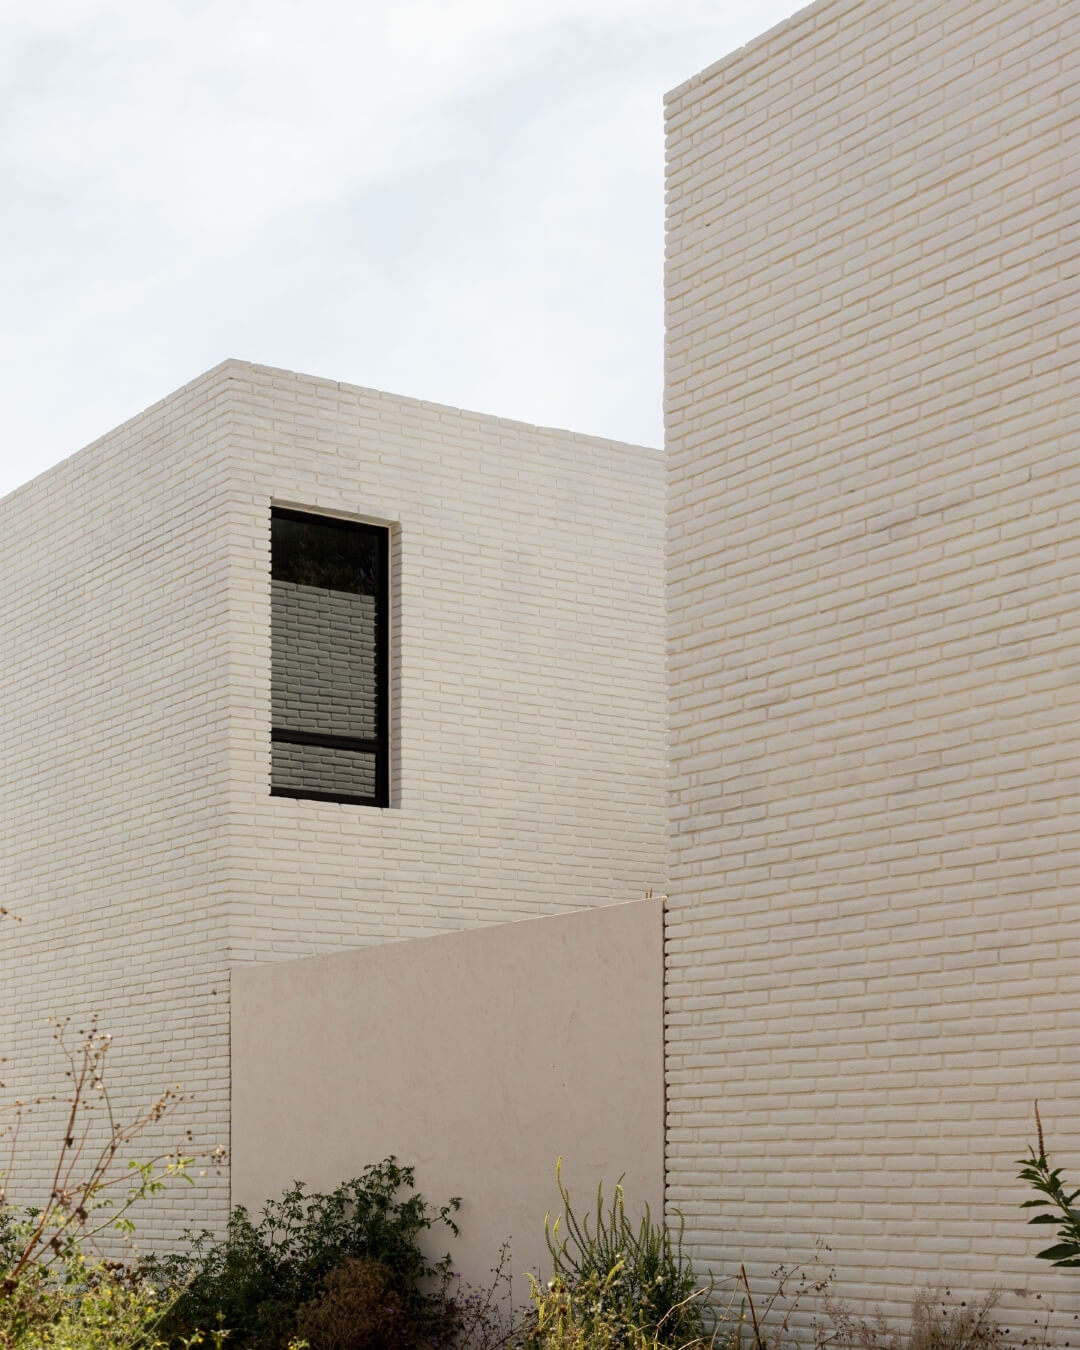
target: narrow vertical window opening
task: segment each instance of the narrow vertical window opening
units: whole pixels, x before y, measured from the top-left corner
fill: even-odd
[[[271,514],[272,729],[271,734],[271,795],[384,806],[389,802],[387,625],[388,617],[388,530],[355,522],[275,508]]]

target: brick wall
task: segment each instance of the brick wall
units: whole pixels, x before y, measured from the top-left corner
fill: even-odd
[[[71,1016],[71,1042],[94,1014],[115,1037],[109,1080],[123,1112],[149,1103],[165,1085],[180,1083],[195,1095],[173,1122],[141,1144],[139,1157],[178,1141],[188,1126],[201,1146],[228,1145],[228,989],[223,937],[227,884],[229,602],[228,433],[228,387],[220,372],[212,372],[0,502],[0,703],[4,748],[0,761],[0,897],[23,921],[0,921],[0,1053],[6,1054],[4,1099],[65,1090],[64,1063],[50,1038],[49,1016]],[[19,1201],[41,1204],[62,1130],[58,1109],[40,1105],[21,1128],[12,1192]],[[179,1222],[216,1222],[228,1202],[227,1177],[212,1174],[174,1196]],[[162,1224],[151,1219],[139,1225],[148,1240],[161,1234]]]
[[[724,1269],[744,1255],[756,1277],[828,1238],[847,1293],[901,1304],[915,1283],[1071,1287],[1032,1259],[1040,1230],[1024,1229],[1014,1163],[1032,1136],[1031,1100],[1038,1095],[1060,1157],[1080,1173],[1077,964],[1080,957],[1080,445],[1078,441],[1080,9],[1048,0],[825,0],[673,92],[668,99],[667,345],[669,468],[668,576],[673,868],[668,923],[668,1200],[687,1214],[694,1254]]]
[[[28,1094],[61,1081],[45,1020],[50,1012],[97,1013],[116,1037],[114,1082],[122,1099],[141,1102],[164,1081],[180,1081],[193,1096],[180,1118],[201,1144],[228,1143],[228,970],[233,961],[271,960],[636,898],[663,881],[660,455],[655,451],[536,428],[231,361],[0,502],[0,695],[6,743],[0,766],[2,899],[24,917],[0,942],[0,1024],[10,1091]],[[270,502],[380,520],[393,526],[392,660],[394,804],[390,810],[270,797],[271,641]],[[179,1193],[142,1226],[149,1241],[224,1217],[227,1176]],[[47,1111],[23,1132],[24,1195],[41,1185],[48,1153]]]
[[[656,451],[534,428],[258,367],[233,365],[235,470],[231,489],[233,642],[230,685],[232,816],[232,958],[270,960],[333,950],[337,945],[412,936],[636,897],[664,881],[662,714],[662,458]],[[271,501],[391,523],[392,810],[384,811],[269,796],[269,749],[264,733],[270,717],[269,511]]]

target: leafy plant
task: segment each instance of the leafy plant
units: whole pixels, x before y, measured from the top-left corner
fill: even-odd
[[[277,1201],[267,1202],[257,1223],[242,1206],[235,1208],[222,1241],[206,1231],[192,1239],[189,1251],[150,1262],[146,1267],[158,1282],[183,1288],[164,1325],[175,1343],[197,1328],[220,1326],[229,1330],[229,1346],[281,1347],[296,1333],[299,1310],[328,1289],[328,1276],[352,1260],[389,1271],[394,1295],[414,1324],[420,1324],[445,1307],[451,1257],[430,1263],[417,1244],[421,1235],[439,1224],[458,1234],[452,1215],[461,1205],[457,1198],[434,1210],[414,1188],[414,1171],[390,1157],[327,1194],[307,1194],[303,1183],[296,1183]]]
[[[1039,1258],[1050,1261],[1054,1266],[1073,1267],[1080,1266],[1080,1209],[1074,1208],[1074,1203],[1080,1195],[1080,1189],[1069,1191],[1061,1168],[1052,1168],[1047,1158],[1042,1125],[1037,1100],[1034,1107],[1037,1139],[1037,1151],[1033,1146],[1028,1157],[1017,1161],[1021,1167],[1019,1178],[1028,1182],[1042,1197],[1023,1202],[1021,1208],[1041,1208],[1052,1212],[1037,1214],[1028,1221],[1032,1224],[1056,1224],[1058,1228],[1058,1242],[1036,1254]]]
[[[39,1266],[28,1271],[0,1296],[0,1346],[5,1350],[163,1350],[157,1332],[164,1306],[157,1292],[145,1285],[125,1280],[117,1270],[87,1261],[76,1253],[45,1277]]]
[[[602,1281],[594,1271],[582,1280],[573,1291],[561,1278],[552,1279],[545,1289],[532,1279],[532,1315],[527,1323],[522,1342],[523,1350],[600,1350],[608,1350],[616,1346],[643,1350],[644,1334],[639,1327],[627,1324],[609,1296],[617,1269]]]
[[[609,1312],[628,1336],[631,1328],[648,1336],[662,1337],[658,1344],[682,1345],[702,1338],[709,1289],[701,1289],[689,1260],[682,1252],[683,1224],[674,1235],[668,1227],[654,1222],[647,1205],[637,1227],[627,1218],[621,1177],[616,1184],[611,1204],[605,1207],[602,1185],[598,1188],[594,1215],[579,1220],[572,1207],[569,1192],[562,1180],[560,1158],[555,1173],[565,1213],[552,1224],[549,1215],[545,1220],[545,1235],[553,1263],[552,1314],[560,1316],[564,1301],[573,1319],[590,1299],[599,1300],[606,1317]],[[611,1344],[637,1345],[631,1338]]]
[[[519,1344],[523,1350],[667,1350],[670,1346],[683,1350],[707,1350],[716,1343],[715,1338],[706,1340],[703,1334],[684,1339],[669,1326],[651,1326],[640,1322],[620,1295],[619,1286],[621,1267],[616,1265],[604,1278],[594,1269],[572,1288],[562,1278],[556,1277],[545,1288],[532,1279],[531,1306]],[[688,1297],[696,1301],[702,1291],[696,1291]]]

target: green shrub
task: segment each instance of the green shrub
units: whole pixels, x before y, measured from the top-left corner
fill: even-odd
[[[642,1325],[619,1294],[620,1267],[616,1267],[603,1280],[595,1270],[571,1288],[559,1277],[543,1287],[533,1280],[531,1306],[519,1343],[522,1350],[667,1350],[670,1346],[683,1350],[706,1350],[717,1342],[697,1335],[686,1338],[671,1328]]]
[[[145,1283],[133,1283],[112,1268],[87,1262],[80,1254],[71,1254],[61,1266],[55,1266],[46,1274],[38,1265],[7,1284],[0,1293],[0,1347],[4,1350],[164,1350],[157,1331],[165,1308],[160,1293]]]
[[[682,1221],[677,1232],[653,1221],[647,1206],[637,1227],[626,1216],[621,1177],[609,1206],[605,1206],[602,1186],[598,1188],[594,1215],[577,1218],[562,1180],[560,1159],[557,1168],[557,1182],[565,1213],[552,1224],[545,1220],[545,1233],[553,1265],[553,1280],[543,1303],[534,1302],[534,1315],[542,1310],[551,1315],[553,1327],[566,1327],[557,1334],[572,1336],[578,1327],[595,1337],[615,1336],[609,1344],[636,1347],[652,1344],[682,1346],[700,1341],[705,1332],[705,1310],[710,1290],[700,1288],[690,1262],[682,1250]],[[563,1345],[557,1338],[550,1345]]]
[[[333,1290],[340,1300],[350,1280],[356,1283],[356,1263],[378,1268],[387,1272],[394,1303],[417,1332],[451,1315],[446,1290],[451,1257],[429,1263],[417,1243],[421,1235],[439,1224],[458,1234],[452,1215],[461,1204],[456,1198],[438,1209],[432,1209],[414,1188],[414,1170],[389,1158],[327,1194],[307,1194],[298,1182],[277,1201],[267,1203],[256,1223],[242,1206],[233,1211],[225,1237],[217,1242],[206,1232],[192,1240],[189,1252],[148,1263],[148,1270],[161,1285],[183,1288],[164,1322],[166,1334],[177,1345],[197,1328],[220,1327],[229,1330],[229,1345],[279,1350],[296,1334],[300,1309],[306,1306],[305,1317],[316,1317],[312,1307]],[[350,1274],[339,1277],[333,1274],[344,1267]],[[312,1350],[321,1350],[312,1338]]]

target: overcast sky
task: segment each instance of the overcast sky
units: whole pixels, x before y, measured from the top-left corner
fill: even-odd
[[[662,443],[663,92],[801,8],[792,0],[144,0],[0,0],[0,496],[229,355],[519,419],[653,444]]]

